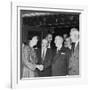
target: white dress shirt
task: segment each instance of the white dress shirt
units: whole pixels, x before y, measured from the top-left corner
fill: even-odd
[[[41,56],[44,61],[44,59],[46,54],[47,48],[42,48],[42,51]]]

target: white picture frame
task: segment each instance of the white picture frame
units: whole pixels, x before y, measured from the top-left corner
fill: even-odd
[[[88,60],[86,56],[85,42],[86,38],[85,35],[86,37],[87,25],[87,8],[84,6],[67,6],[61,5],[58,7],[55,5],[48,5],[51,7],[44,6],[40,5],[42,6],[32,6],[29,1],[29,3],[13,2],[11,2],[11,32],[12,30],[11,35],[11,40],[12,38],[11,43],[12,48],[11,51],[12,55],[11,62],[11,73],[12,71],[11,78],[11,87],[13,88],[17,88],[21,87],[19,88],[28,87],[37,87],[56,86],[64,85],[79,84],[86,84],[87,82],[87,62],[88,64],[87,60]],[[58,77],[46,78],[35,78],[35,79],[33,78],[25,80],[20,80],[20,11],[21,9],[26,10],[36,10],[40,11],[38,10],[47,11],[55,11],[72,12],[77,12],[81,13],[80,16],[80,75],[79,77],[75,76],[75,77],[70,76],[60,77],[56,78]]]

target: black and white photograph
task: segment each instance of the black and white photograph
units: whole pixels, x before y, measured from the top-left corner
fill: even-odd
[[[25,10],[21,9],[23,10],[20,10],[20,30],[21,36],[20,40],[21,44],[20,43],[21,51],[20,49],[21,54],[20,59],[20,79],[24,78],[41,77],[52,77],[68,76],[79,76],[80,74],[79,53],[79,46],[80,48],[79,40],[80,36],[79,32],[80,32],[79,28],[80,24],[80,13],[78,12],[65,12],[49,11]]]
[[[12,88],[25,87],[38,87],[45,86],[43,87],[51,86],[51,87],[56,85],[60,86],[61,85],[74,85],[82,83],[86,83],[87,79],[85,79],[85,78],[87,74],[87,57],[85,57],[86,52],[86,46],[84,49],[84,45],[87,40],[85,36],[86,34],[86,8],[78,6],[67,6],[63,5],[59,6],[51,4],[50,5],[52,6],[38,5],[31,5],[31,3],[11,3],[11,45],[12,49],[11,51],[12,55],[11,60],[11,86]]]
[[[33,90],[90,90],[90,36],[90,5],[89,0],[1,0],[0,5],[1,12],[0,13],[0,47],[0,90]]]

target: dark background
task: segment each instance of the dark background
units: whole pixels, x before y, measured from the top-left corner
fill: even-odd
[[[21,34],[22,42],[23,43],[27,43],[28,40],[31,39],[32,35],[37,35],[39,36],[39,40],[40,40],[46,36],[48,32],[49,33],[52,33],[53,37],[54,37],[58,34],[62,36],[64,35],[62,34],[68,34],[69,37],[69,35],[70,29],[74,27],[79,29],[79,17],[80,13],[70,12],[51,12],[51,11],[49,12],[45,11],[47,12],[43,11],[45,12],[41,11],[35,11],[25,10],[21,10],[21,28],[22,36]],[[44,13],[43,15],[41,14]]]

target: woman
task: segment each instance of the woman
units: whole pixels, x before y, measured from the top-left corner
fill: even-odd
[[[34,38],[33,36],[31,40],[29,40],[29,44],[25,46],[24,45],[22,52],[23,50],[22,58],[23,68],[23,72],[22,77],[27,78],[32,77],[36,77],[37,75],[36,69],[37,59],[36,53],[34,47],[35,46],[36,46],[38,41],[38,37],[36,36],[34,36]]]

